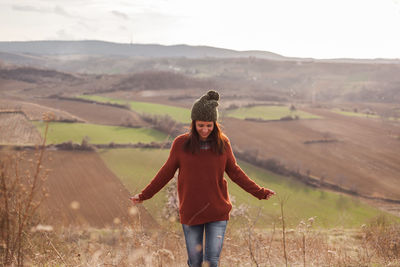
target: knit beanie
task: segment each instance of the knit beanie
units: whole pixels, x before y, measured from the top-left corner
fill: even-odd
[[[217,109],[219,97],[219,93],[215,91],[211,90],[209,91],[208,91],[206,95],[203,95],[200,99],[196,100],[192,107],[191,114],[191,119],[193,120],[204,121],[217,121],[218,117],[218,111]]]

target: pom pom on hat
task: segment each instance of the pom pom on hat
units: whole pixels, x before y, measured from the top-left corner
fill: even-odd
[[[217,109],[219,97],[219,93],[213,90],[209,90],[206,95],[204,95],[199,99],[194,102],[191,113],[191,119],[193,120],[204,121],[217,121],[218,117],[218,111]]]
[[[218,101],[219,99],[219,93],[213,90],[209,90],[211,91],[208,91],[206,96],[208,97],[208,100],[214,100]]]

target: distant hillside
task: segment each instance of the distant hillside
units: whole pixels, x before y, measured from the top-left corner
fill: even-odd
[[[193,78],[189,76],[182,74],[172,72],[160,71],[144,71],[146,72],[137,73],[133,74],[126,78],[121,79],[119,83],[113,86],[111,91],[118,90],[130,90],[134,89],[139,90],[149,90],[172,89],[199,88],[205,89],[216,87],[216,83],[209,79],[205,79]]]
[[[5,68],[0,66],[0,78],[7,80],[14,80],[26,82],[31,83],[38,83],[44,80],[48,81],[50,80],[57,81],[70,82],[79,81],[80,79],[73,75],[52,70],[34,68],[30,67],[21,67]]]
[[[69,89],[73,91],[102,92],[134,90],[148,90],[208,88],[215,88],[238,99],[245,97],[255,99],[259,101],[306,101],[375,102],[400,103],[400,64],[369,64],[310,62],[280,61],[251,58],[244,58],[218,59],[214,58],[198,59],[179,58],[161,59],[142,59],[138,60],[125,58],[119,60],[106,57],[65,61],[46,61],[47,64],[27,64],[23,66],[11,66],[0,68],[0,78],[7,80],[13,80],[39,84],[41,89],[44,81],[51,92],[45,94],[54,94],[58,92],[67,92],[63,85],[82,83]]]
[[[59,80],[73,82],[74,78],[85,77],[85,92],[103,92],[121,90],[145,90],[207,88],[217,88],[238,98],[248,97],[260,101],[306,101],[318,102],[323,101],[358,102],[385,102],[398,103],[400,99],[400,61],[385,59],[368,60],[350,59],[321,60],[288,58],[268,52],[256,51],[241,52],[232,50],[200,46],[198,47],[183,45],[170,46],[137,44],[121,44],[96,41],[37,41],[33,42],[0,42],[0,59],[8,68],[0,71],[0,78],[28,82],[56,82],[57,91],[65,91],[60,85]],[[74,92],[82,89],[70,88]]]
[[[37,56],[29,54],[18,53],[0,52],[0,58],[2,61],[14,64],[21,65],[30,65],[32,66],[41,64],[45,64],[46,59],[41,56]]]
[[[238,51],[226,49],[203,46],[174,45],[169,46],[154,44],[126,44],[87,40],[88,41],[40,41],[18,42],[0,42],[0,52],[8,53],[44,55],[81,55],[104,56],[138,57],[149,58],[157,58],[164,57],[168,58],[175,57],[199,58],[208,57],[222,58],[243,57],[254,57],[281,60],[286,58],[274,53],[263,51]],[[12,56],[3,54],[2,56],[12,57]]]

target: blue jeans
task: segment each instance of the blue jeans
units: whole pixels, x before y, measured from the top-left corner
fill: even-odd
[[[209,264],[208,267],[217,267],[218,265],[220,255],[222,248],[225,232],[227,224],[227,221],[217,221],[203,224],[190,226],[188,225],[182,224],[185,237],[187,250],[188,254],[188,265],[191,267],[201,267],[203,260],[203,236],[205,232],[205,247],[204,260]]]

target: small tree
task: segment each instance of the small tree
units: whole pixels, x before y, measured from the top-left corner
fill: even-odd
[[[292,104],[291,103],[290,110],[291,114],[292,113],[296,111],[297,110],[295,106]]]

